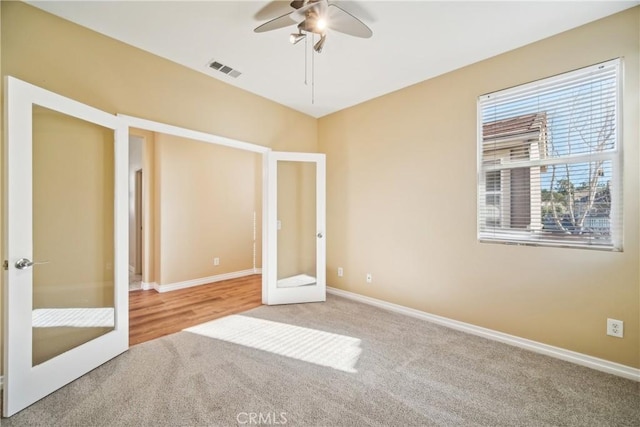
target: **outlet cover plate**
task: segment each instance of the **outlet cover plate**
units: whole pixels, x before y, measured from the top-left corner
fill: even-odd
[[[623,321],[614,319],[607,318],[607,335],[614,336],[614,337],[623,338]]]

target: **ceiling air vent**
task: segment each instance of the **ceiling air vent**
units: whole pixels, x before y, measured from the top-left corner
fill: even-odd
[[[235,78],[239,77],[242,73],[232,68],[217,61],[211,61],[208,66],[213,69],[221,72],[234,78]]]

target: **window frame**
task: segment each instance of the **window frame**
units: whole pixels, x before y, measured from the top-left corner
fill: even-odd
[[[623,58],[616,58],[611,60],[497,91],[481,95],[477,99],[477,145],[476,222],[478,242],[531,246],[573,248],[619,252],[623,251],[624,220],[623,211],[623,129],[622,113],[623,99]],[[535,89],[541,93],[562,81],[571,82],[577,77],[605,67],[615,67],[615,125],[614,148],[608,151],[573,154],[547,158],[522,160],[505,164],[485,156],[484,151],[483,124],[483,107],[488,101],[497,97],[504,97],[515,101],[526,94],[530,94]],[[481,200],[487,196],[485,177],[487,172],[496,171],[508,171],[518,168],[544,167],[554,165],[568,165],[601,161],[611,161],[611,175],[610,238],[608,244],[592,244],[586,239],[582,242],[571,239],[564,241],[560,235],[550,238],[533,230],[520,231],[513,229],[502,229],[498,236],[490,231],[483,231],[483,223],[488,218],[482,209],[486,207],[486,200]],[[505,198],[503,184],[500,198]]]

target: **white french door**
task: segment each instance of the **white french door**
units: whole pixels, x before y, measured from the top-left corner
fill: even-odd
[[[326,272],[325,207],[326,201],[325,178],[325,154],[308,153],[269,152],[265,154],[264,168],[266,172],[265,187],[267,205],[264,246],[265,262],[263,262],[263,303],[271,305],[297,303],[326,301]]]
[[[6,113],[5,164],[4,307],[4,381],[3,416],[10,416],[128,349],[127,188],[128,130],[126,122],[115,116],[8,76],[5,81]]]

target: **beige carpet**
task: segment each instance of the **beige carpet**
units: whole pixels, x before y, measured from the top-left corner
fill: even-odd
[[[333,343],[340,354],[341,342],[361,350],[354,355],[351,372],[298,359],[300,354],[313,354],[313,339],[284,339],[286,347],[305,340],[305,347],[285,354],[255,348],[252,340],[238,344],[225,340],[242,339],[241,329],[229,332],[234,323],[207,329],[204,333],[217,334],[224,340],[188,332],[183,332],[135,346],[122,355],[9,419],[2,419],[2,426],[52,425],[69,426],[190,426],[269,425],[350,426],[467,426],[473,425],[496,426],[640,426],[640,387],[638,383],[340,298],[331,295],[325,303],[256,308],[242,315],[295,326],[291,333],[301,332],[312,338],[317,330],[325,338],[333,334],[344,337]],[[262,339],[261,346],[276,346],[277,335]]]

